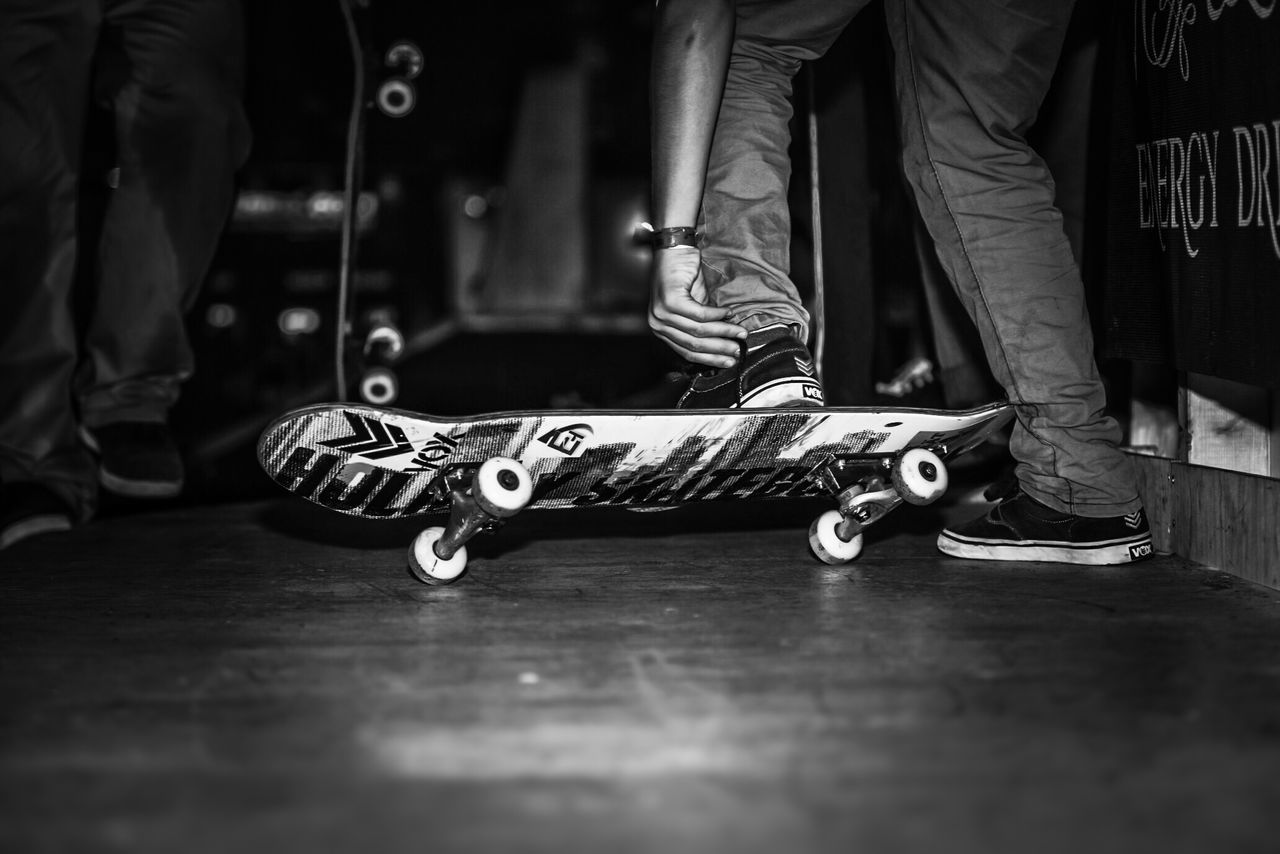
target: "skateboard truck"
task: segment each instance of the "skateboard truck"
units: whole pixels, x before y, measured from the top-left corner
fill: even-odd
[[[875,464],[880,470],[847,484],[849,468],[866,468],[866,461],[832,458],[815,470],[822,483],[830,488],[838,503],[838,508],[821,514],[810,526],[809,541],[815,556],[827,565],[839,565],[855,559],[862,550],[864,530],[904,502],[922,506],[931,503],[945,493],[948,483],[947,470],[940,456],[931,449],[919,447],[907,449],[893,456],[880,458]]]
[[[449,584],[461,576],[466,567],[467,555],[465,544],[478,533],[495,529],[506,519],[523,509],[532,497],[532,479],[527,469],[517,461],[506,457],[492,457],[474,470],[458,469],[445,474],[439,487],[450,494],[450,516],[447,525],[429,527],[418,535],[409,548],[408,561],[410,570],[417,579],[431,585]]]

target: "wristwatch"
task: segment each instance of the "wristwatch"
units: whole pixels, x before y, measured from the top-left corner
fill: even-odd
[[[670,227],[654,230],[651,239],[651,245],[656,250],[665,249],[680,246],[686,246],[697,247],[701,236],[694,227],[686,226],[682,227]]]

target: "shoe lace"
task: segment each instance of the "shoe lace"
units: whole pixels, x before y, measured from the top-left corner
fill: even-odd
[[[677,370],[670,372],[667,376],[673,381],[691,381],[697,377],[711,375],[723,370],[723,368],[689,362],[683,362]]]

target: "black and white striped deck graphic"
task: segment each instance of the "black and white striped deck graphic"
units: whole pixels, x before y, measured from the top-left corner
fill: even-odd
[[[964,411],[911,409],[829,408],[758,410],[597,410],[506,412],[463,418],[446,418],[363,405],[329,404],[303,408],[280,417],[262,433],[257,451],[263,469],[285,490],[332,509],[367,519],[439,514],[448,510],[448,497],[432,486],[443,472],[478,465],[495,455],[515,458],[529,470],[535,486],[531,509],[599,506],[664,507],[705,500],[771,499],[822,494],[809,472],[831,457],[877,459],[913,446],[933,446],[947,458],[970,449],[1010,420],[1013,409],[1001,403]]]

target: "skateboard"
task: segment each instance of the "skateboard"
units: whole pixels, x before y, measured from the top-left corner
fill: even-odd
[[[374,107],[387,118],[400,119],[412,113],[417,101],[415,79],[423,72],[425,60],[421,49],[410,40],[397,40],[384,52],[380,66],[373,45],[374,24],[369,18],[368,1],[341,0],[353,62],[352,99],[347,122],[346,144],[343,163],[343,195],[339,276],[336,298],[334,364],[334,382],[339,400],[346,400],[349,388],[348,374],[360,377],[354,386],[361,400],[378,405],[393,404],[399,393],[399,382],[394,367],[405,351],[406,343],[392,312],[382,309],[365,312],[361,317],[353,318],[357,304],[357,264],[361,233],[367,226],[363,224],[365,140],[367,115]]]
[[[710,500],[778,500],[830,496],[836,504],[810,525],[809,542],[815,556],[831,566],[853,560],[862,550],[863,530],[903,503],[925,505],[941,497],[948,485],[946,462],[984,442],[1012,419],[1012,407],[1002,403],[961,411],[917,409],[819,408],[700,410],[561,410],[506,412],[453,418],[358,404],[317,404],[284,414],[263,431],[256,450],[261,467],[285,490],[335,511],[372,520],[448,514],[446,524],[426,528],[409,546],[409,568],[416,578],[431,585],[454,582],[467,567],[466,544],[476,533],[494,531],[522,509],[570,510],[589,506],[655,510]]]

